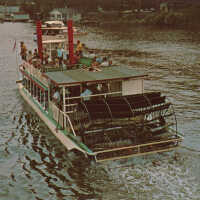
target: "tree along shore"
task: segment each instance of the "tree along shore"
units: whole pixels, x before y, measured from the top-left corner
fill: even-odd
[[[191,7],[178,10],[171,10],[167,12],[158,11],[152,12],[132,12],[128,13],[116,12],[105,12],[101,13],[97,12],[91,14],[89,13],[84,15],[84,17],[83,21],[94,22],[99,25],[104,24],[110,24],[108,23],[116,24],[121,23],[119,24],[127,23],[125,24],[145,25],[162,26],[171,27],[186,28],[184,29],[196,28],[200,29],[200,21],[199,23],[200,15],[200,3],[197,7],[197,5]]]

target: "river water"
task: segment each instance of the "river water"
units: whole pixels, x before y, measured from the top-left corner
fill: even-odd
[[[30,49],[35,47],[32,36],[35,29],[32,24],[14,23],[0,24],[0,149],[0,200],[111,200],[115,199],[126,200],[199,200],[200,196],[200,112],[200,33],[196,31],[175,30],[149,27],[111,26],[87,28],[88,34],[79,38],[89,48],[93,49],[97,52],[110,54],[114,64],[131,66],[149,75],[145,83],[146,91],[156,91],[161,90],[173,103],[177,114],[178,130],[186,137],[180,148],[174,152],[158,154],[133,158],[127,160],[107,162],[102,164],[90,163],[85,159],[68,152],[51,133],[45,125],[22,99],[17,90],[16,81],[18,77],[17,63],[21,63],[16,53],[13,49],[14,41],[17,40],[17,46],[22,39]]]

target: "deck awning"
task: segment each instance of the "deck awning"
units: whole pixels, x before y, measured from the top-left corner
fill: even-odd
[[[133,68],[129,67],[111,66],[113,67],[110,67],[102,68],[102,71],[94,72],[83,69],[79,69],[62,71],[46,72],[45,74],[50,80],[56,84],[61,86],[68,85],[84,83],[91,83],[108,81],[113,80],[122,80],[132,78],[143,78],[147,76],[146,74],[141,74],[143,73],[139,72]]]

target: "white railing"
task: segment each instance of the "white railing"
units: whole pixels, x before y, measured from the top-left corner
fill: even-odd
[[[24,67],[25,71],[26,71],[31,75],[38,80],[47,87],[48,87],[48,80],[45,78],[40,70],[41,69],[35,68],[31,63],[30,65],[27,61],[26,63],[24,63],[23,62],[22,67]]]
[[[110,95],[117,94],[122,94],[122,92],[120,91],[116,91],[118,92],[111,92],[98,94],[83,96],[69,97],[64,98],[67,100],[76,99],[83,99],[89,97],[95,97],[102,96],[106,97]]]
[[[132,157],[135,156],[146,155],[154,153],[169,151],[174,149],[178,147],[180,142],[184,141],[183,140],[183,137],[180,135],[176,135],[176,137],[174,138],[163,139],[163,140],[152,142],[141,144],[128,146],[115,148],[97,151],[94,153],[96,154],[95,158],[96,162],[101,162],[111,160],[115,160]],[[107,158],[98,159],[97,157],[99,154],[103,154],[111,152],[117,152],[127,150],[131,150],[132,148],[132,153],[131,153],[128,155],[121,155],[113,157]],[[164,145],[167,144],[167,146],[161,146]],[[148,149],[143,149],[146,147]],[[172,146],[169,145],[171,144]],[[156,145],[161,145],[159,146]]]
[[[58,40],[65,39],[66,39],[66,36],[64,35],[54,35],[56,36],[48,35],[43,35],[42,37],[42,41]]]
[[[56,106],[53,102],[49,102],[49,107],[52,112],[52,116],[53,118],[57,123],[58,124],[64,129],[68,130],[69,131],[71,130],[75,137],[76,135],[75,131],[74,129],[70,118],[67,113],[65,113]],[[67,128],[65,121],[67,120],[69,126]]]
[[[63,117],[62,111],[52,102],[50,100],[49,105],[49,107],[52,112],[52,116],[55,121],[63,128],[64,128],[63,121],[64,120]]]

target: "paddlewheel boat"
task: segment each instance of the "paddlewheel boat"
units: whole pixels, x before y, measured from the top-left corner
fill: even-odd
[[[144,87],[144,82],[147,76],[130,67],[120,66],[115,66],[101,67],[101,70],[95,72],[88,70],[91,60],[90,58],[82,57],[77,64],[70,63],[66,69],[59,67],[43,65],[42,68],[36,68],[31,64],[25,63],[19,67],[24,79],[18,82],[19,91],[23,97],[45,123],[53,133],[68,150],[75,149],[82,152],[87,156],[94,159],[98,162],[113,160],[148,154],[173,150],[178,147],[183,137],[177,133],[177,124],[176,117],[173,106],[161,92],[145,92]],[[60,99],[59,103],[54,101],[53,94],[55,87],[60,95]],[[85,86],[91,92],[82,96]],[[73,44],[73,39],[68,40]]]

